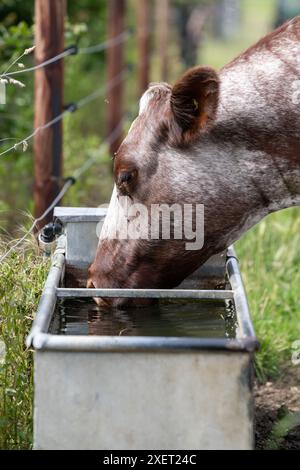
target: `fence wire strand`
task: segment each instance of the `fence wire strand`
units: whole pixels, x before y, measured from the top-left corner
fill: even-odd
[[[113,144],[122,135],[125,116],[123,116],[119,123],[108,137],[102,143],[97,151],[93,153],[89,159],[80,167],[75,170],[72,177],[67,178],[61,189],[57,195],[40,217],[34,219],[32,224],[22,237],[8,249],[9,250],[0,257],[0,264],[19,246],[20,246],[35,229],[38,223],[44,220],[60,201],[70,188],[106,151],[107,147]],[[119,75],[114,78],[107,84],[71,105],[61,113],[48,122],[37,128],[30,134],[22,140],[18,141],[14,145],[0,153],[0,157],[18,148],[23,145],[23,149],[27,148],[28,143],[37,133],[50,127],[63,119],[66,115],[79,109],[102,96],[124,80],[128,74],[128,70],[124,69]],[[115,46],[123,43],[129,39],[130,35],[130,31],[125,31],[116,37],[91,46],[80,48],[76,46],[67,49],[61,53],[41,63],[34,66],[6,73],[0,74],[0,79],[8,78],[12,76],[35,71],[52,64],[70,55],[79,55],[90,54],[104,51]],[[10,139],[1,139],[3,141]],[[18,61],[16,60],[11,66]]]
[[[0,157],[1,157],[8,153],[19,149],[22,145],[26,146],[31,139],[35,137],[37,133],[50,127],[63,119],[66,115],[75,111],[79,109],[102,96],[119,84],[125,79],[128,73],[125,68],[121,73],[114,78],[107,84],[101,87],[97,90],[78,101],[76,104],[73,104],[67,109],[47,123],[37,128],[29,135],[23,139],[19,141],[12,146],[0,153]]]
[[[130,36],[130,32],[128,31],[124,31],[124,32],[114,38],[110,39],[98,44],[78,49],[78,54],[87,54],[101,52],[108,49],[121,44],[128,40]]]
[[[122,134],[123,130],[123,126],[125,121],[125,117],[123,117],[119,123],[105,141],[101,144],[99,148],[81,167],[76,170],[73,175],[76,180],[80,178],[93,164],[97,162],[99,158],[103,155],[106,150],[106,147],[112,145],[116,141],[117,141]]]
[[[27,68],[25,68],[11,72],[5,73],[0,75],[0,78],[5,79],[5,77],[9,77],[17,75],[34,71],[45,67],[62,59],[68,56],[73,54],[72,50],[70,49],[66,49],[66,50],[59,54],[47,60],[46,61],[31,67]]]
[[[115,142],[119,138],[122,133],[123,126],[125,118],[124,116],[119,123],[112,132],[103,142],[100,146],[97,152],[97,155],[94,155],[87,160],[82,166],[75,170],[72,177],[67,178],[62,188],[58,194],[42,215],[35,219],[34,220],[31,226],[28,230],[14,245],[9,248],[9,250],[0,257],[0,263],[2,263],[9,255],[12,252],[26,240],[29,235],[33,232],[39,222],[43,221],[47,216],[55,207],[61,200],[66,193],[70,188],[90,166],[98,160],[105,152],[108,146]]]
[[[130,35],[129,31],[125,31],[114,38],[105,41],[94,45],[82,48],[77,48],[77,46],[72,47],[68,48],[59,54],[41,63],[31,67],[18,70],[1,74],[0,73],[0,78],[3,79],[17,75],[31,72],[43,68],[56,62],[68,56],[73,55],[79,55],[90,54],[104,51],[111,48],[115,46],[123,43],[129,39]]]

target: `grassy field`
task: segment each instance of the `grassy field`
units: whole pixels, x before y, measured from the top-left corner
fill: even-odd
[[[265,219],[257,226],[248,232],[236,245],[241,264],[242,271],[257,335],[261,343],[261,349],[256,358],[256,369],[257,375],[262,381],[279,374],[282,366],[291,365],[292,343],[300,338],[300,247],[300,208],[295,208],[273,214]]]
[[[41,257],[38,252],[35,243],[30,242],[17,252],[13,252],[0,266],[0,309],[1,313],[0,320],[0,449],[26,449],[31,448],[32,430],[32,413],[33,383],[32,352],[25,348],[25,340],[32,323],[34,313],[36,309],[50,261]],[[0,251],[4,251],[5,247],[2,243]]]

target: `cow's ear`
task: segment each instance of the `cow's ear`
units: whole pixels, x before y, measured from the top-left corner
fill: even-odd
[[[219,91],[219,78],[217,72],[213,69],[209,67],[198,66],[187,71],[174,86],[172,90],[171,101],[171,124],[170,126],[171,138],[175,143],[180,144],[188,143],[192,140],[202,131],[208,130],[215,120],[218,105]]]

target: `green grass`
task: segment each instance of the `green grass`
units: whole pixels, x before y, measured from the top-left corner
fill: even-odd
[[[32,445],[32,415],[33,381],[32,352],[25,349],[25,340],[32,323],[34,313],[36,309],[49,265],[49,261],[42,257],[28,244],[26,248],[14,253],[3,262],[0,267],[0,377],[0,449],[29,449]],[[0,249],[0,255],[6,248],[3,243]]]
[[[295,208],[273,214],[264,220],[257,226],[248,232],[236,245],[241,264],[241,268],[257,335],[261,343],[261,349],[256,358],[256,369],[258,377],[262,380],[277,375],[283,365],[290,363],[292,342],[300,338],[300,294],[299,290],[300,282],[300,208]]]

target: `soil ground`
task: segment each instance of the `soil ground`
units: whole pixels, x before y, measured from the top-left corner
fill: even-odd
[[[281,449],[285,450],[300,449],[300,366],[286,368],[281,375],[276,381],[268,382],[262,385],[256,384],[254,392],[255,398],[255,418],[256,422],[255,429],[255,440],[256,449]]]

